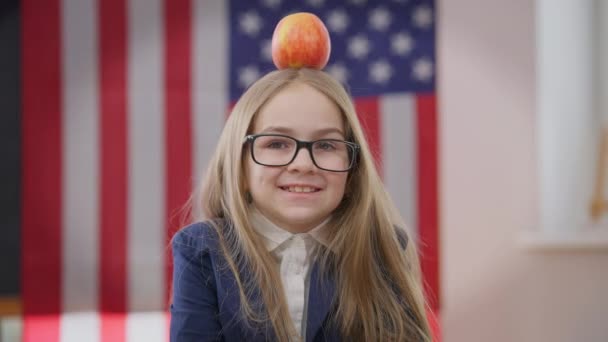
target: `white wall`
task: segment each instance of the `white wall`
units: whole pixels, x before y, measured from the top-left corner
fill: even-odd
[[[539,223],[539,191],[537,143],[535,77],[535,6],[533,0],[439,0],[438,5],[438,48],[439,74],[438,87],[440,119],[440,151],[442,303],[444,341],[608,341],[608,252],[531,252],[522,248],[518,241],[522,230],[536,228]]]

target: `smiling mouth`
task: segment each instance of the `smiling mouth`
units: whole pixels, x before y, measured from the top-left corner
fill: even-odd
[[[278,187],[281,189],[288,192],[297,193],[312,193],[319,192],[321,189],[313,187],[303,186],[291,186],[287,187]]]

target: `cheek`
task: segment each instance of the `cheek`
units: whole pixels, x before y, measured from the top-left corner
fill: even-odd
[[[278,176],[279,172],[277,169],[263,166],[257,164],[251,160],[247,164],[247,181],[250,188],[258,189],[264,187],[268,185],[274,185]]]
[[[345,188],[347,180],[347,175],[343,174],[335,174],[337,175],[333,175],[330,181],[332,185],[334,193],[339,196],[341,200],[345,192]]]

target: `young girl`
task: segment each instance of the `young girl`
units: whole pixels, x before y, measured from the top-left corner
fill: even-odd
[[[180,230],[173,238],[174,269],[171,314],[171,341],[178,341],[430,341],[416,248],[408,242],[403,223],[382,184],[351,100],[342,86],[323,71],[302,68],[274,71],[254,83],[236,104],[225,126],[203,182],[202,190],[192,205],[203,213],[197,222]]]

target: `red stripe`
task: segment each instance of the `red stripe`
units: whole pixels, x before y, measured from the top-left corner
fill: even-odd
[[[165,341],[170,341],[170,330],[171,316],[170,312],[166,312],[165,315],[165,325],[166,327]]]
[[[418,182],[419,186],[418,191],[419,229],[422,255],[421,264],[430,304],[433,309],[437,312],[439,305],[439,266],[438,213],[438,190],[437,179],[438,175],[437,130],[436,99],[435,94],[417,96],[417,105],[418,158],[417,162]]]
[[[61,9],[59,0],[37,1],[25,0],[21,2],[22,27],[22,175],[22,209],[21,287],[23,299],[23,309],[26,316],[23,339],[27,341],[56,341],[59,337],[59,316],[32,319],[30,315],[45,314],[58,314],[61,310],[61,281],[62,267],[61,252],[62,248],[61,233],[62,217],[61,213],[62,195],[62,113],[61,92],[62,87],[61,72]]]
[[[191,59],[192,49],[191,0],[165,0],[165,87],[166,103],[165,124],[166,144],[165,148],[166,162],[166,211],[169,216],[166,240],[168,246],[171,238],[183,222],[181,209],[184,205],[191,191],[192,177],[192,157],[191,145],[192,139],[191,78],[192,72]],[[172,263],[170,250],[168,247],[165,254],[166,258],[166,290],[165,297],[168,303],[170,286],[172,278]]]
[[[101,341],[106,341],[110,342],[115,341],[126,341],[126,325],[127,313],[118,313],[104,314],[102,313],[100,318],[102,326],[101,329]]]
[[[128,183],[127,112],[127,9],[125,0],[106,0],[99,2],[100,103],[100,165],[101,169],[100,192],[100,288],[99,307],[101,312],[124,313],[127,308],[126,272],[127,254],[127,211]],[[125,341],[124,320],[105,315],[101,321],[101,341]]]
[[[52,342],[60,340],[59,333],[59,315],[54,314],[50,315],[24,315],[24,324],[23,335],[21,341],[24,342],[40,342],[38,341]]]
[[[365,132],[368,143],[375,160],[379,175],[383,175],[383,169],[381,139],[382,134],[381,127],[380,110],[378,98],[374,97],[370,98],[359,98],[355,100],[355,106],[357,114]]]
[[[429,322],[430,327],[432,336],[432,341],[434,342],[438,342],[442,341],[441,326],[440,318],[437,312],[434,312],[430,310],[427,310],[427,318]]]

